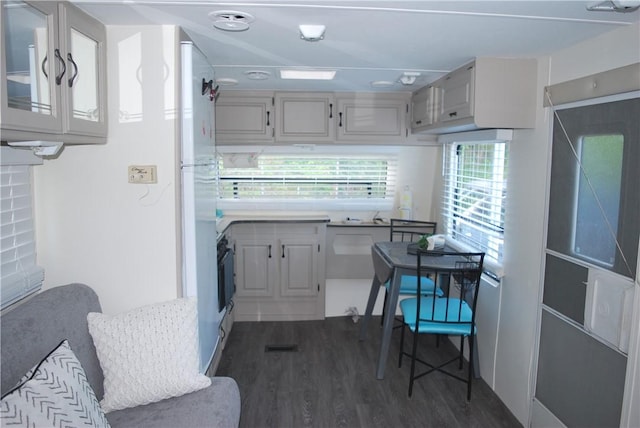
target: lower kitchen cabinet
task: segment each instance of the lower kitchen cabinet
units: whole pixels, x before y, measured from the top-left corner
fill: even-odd
[[[285,223],[242,223],[233,225],[231,237],[234,246],[236,291],[234,312],[236,321],[261,321],[302,320],[323,319],[325,312],[325,285],[324,266],[325,260],[324,249],[326,225],[322,223]]]

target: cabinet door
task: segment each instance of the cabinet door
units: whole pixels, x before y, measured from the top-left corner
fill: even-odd
[[[241,97],[222,94],[216,102],[216,139],[218,143],[233,142],[272,142],[274,129],[273,97]]]
[[[66,3],[60,4],[61,27],[60,45],[66,61],[66,74],[62,83],[63,99],[67,113],[64,130],[67,133],[97,136],[105,136],[107,132],[106,89],[106,34],[104,26],[99,22],[83,13],[75,7]]]
[[[406,137],[406,115],[407,105],[406,101],[397,99],[366,99],[355,98],[338,100],[338,140],[350,140],[400,142]]]
[[[277,275],[276,269],[277,265],[276,261],[277,250],[272,242],[263,241],[236,239],[235,244],[236,257],[235,261],[236,281],[236,294],[239,298],[246,297],[272,297],[274,294]]]
[[[318,274],[318,264],[319,244],[317,239],[310,237],[300,237],[298,238],[286,238],[280,239],[280,295],[283,297],[305,297],[318,295],[319,291]]]
[[[441,104],[440,121],[445,122],[465,118],[472,117],[474,113],[474,66],[470,65],[452,73],[443,80],[442,84],[441,95],[442,99]]]
[[[276,105],[276,141],[303,142],[333,141],[335,137],[334,124],[334,102],[333,95],[329,93],[279,93],[275,95]]]
[[[36,2],[19,4],[2,2],[0,9],[0,22],[2,23],[1,46],[2,87],[0,91],[1,101],[1,110],[0,121],[3,129],[21,130],[41,132],[60,133],[62,129],[60,101],[60,86],[56,84],[56,79],[61,73],[60,65],[64,63],[59,50],[55,48],[57,42],[58,16],[56,3]]]
[[[439,116],[437,107],[438,105],[438,96],[439,90],[433,86],[427,86],[415,92],[412,98],[412,118],[411,127],[414,129],[432,125],[436,122]]]

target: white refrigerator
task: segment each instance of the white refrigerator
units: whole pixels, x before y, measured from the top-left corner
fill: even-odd
[[[217,271],[216,193],[215,174],[216,170],[215,153],[214,102],[211,96],[211,84],[214,78],[213,69],[202,52],[190,42],[181,42],[182,71],[181,106],[181,174],[182,182],[183,290],[184,296],[196,296],[198,304],[200,356],[201,372],[205,371],[211,362],[219,339],[219,325],[225,312],[218,312]]]

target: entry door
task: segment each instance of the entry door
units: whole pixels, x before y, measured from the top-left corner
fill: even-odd
[[[639,292],[636,278],[640,229],[640,123],[640,98],[625,100],[559,110],[554,122],[547,239],[537,377],[535,398],[565,426],[619,426],[624,392],[629,333],[640,328],[631,324],[633,294]]]

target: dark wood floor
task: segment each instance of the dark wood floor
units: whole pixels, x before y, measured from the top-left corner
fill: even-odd
[[[416,381],[412,398],[408,397],[409,360],[405,358],[402,369],[397,367],[400,331],[395,330],[384,380],[376,380],[375,371],[380,335],[379,320],[374,319],[369,331],[368,341],[358,342],[359,323],[355,324],[350,317],[337,317],[319,321],[287,322],[235,322],[216,375],[232,376],[239,384],[242,402],[241,427],[507,427],[521,427],[521,425],[482,379],[474,380],[471,403],[466,401],[466,384],[439,373],[433,373]],[[440,357],[455,351],[447,340],[436,349],[434,338],[427,337],[419,344],[424,357]],[[267,345],[297,345],[297,352],[264,352]]]

